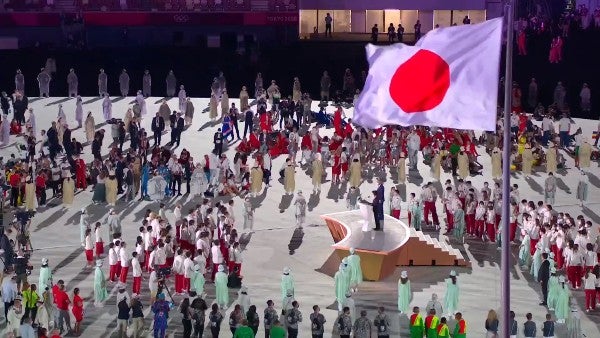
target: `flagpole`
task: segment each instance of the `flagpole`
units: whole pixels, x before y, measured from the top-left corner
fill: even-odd
[[[502,204],[501,263],[501,271],[502,301],[501,308],[502,314],[501,337],[509,338],[511,326],[510,310],[510,270],[511,266],[510,261],[511,257],[510,244],[510,159],[512,143],[511,140],[511,121],[510,117],[512,112],[512,74],[514,23],[514,8],[518,0],[506,0],[505,10],[507,34],[505,65],[504,112],[503,160],[502,163]]]

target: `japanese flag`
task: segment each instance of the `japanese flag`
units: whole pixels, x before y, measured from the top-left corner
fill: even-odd
[[[354,122],[363,127],[376,128],[386,125],[418,125],[494,131],[496,126],[498,84],[502,29],[502,17],[479,24],[456,26],[430,31],[413,46],[398,44],[387,46],[367,45],[366,50],[370,67],[365,86],[355,105]]]

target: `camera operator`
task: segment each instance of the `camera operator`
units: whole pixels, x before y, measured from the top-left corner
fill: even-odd
[[[14,269],[16,277],[17,288],[21,293],[21,286],[23,283],[27,283],[27,276],[30,274],[33,267],[30,265],[28,257],[25,256],[22,250],[18,250],[17,255],[14,261]]]

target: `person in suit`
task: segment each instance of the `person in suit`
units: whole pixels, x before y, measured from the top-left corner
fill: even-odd
[[[380,230],[383,231],[383,226],[384,214],[383,210],[384,204],[384,191],[383,180],[380,178],[378,178],[378,187],[376,191],[376,199],[377,203],[374,207],[374,216],[376,219],[376,230]]]
[[[239,112],[237,108],[233,102],[229,111],[230,120],[237,137],[237,140],[241,140],[240,137],[239,130],[238,126]]]
[[[213,138],[214,148],[214,149],[216,153],[219,157],[221,156],[223,147],[222,148],[223,142],[223,134],[220,127],[219,129],[218,127],[217,133],[216,131]]]
[[[543,252],[542,257],[543,261],[538,271],[538,281],[541,285],[542,292],[543,296],[543,301],[539,305],[547,305],[548,291],[548,283],[550,276],[550,263],[548,259],[548,253]]]
[[[377,231],[383,230],[381,228],[380,219],[378,214],[379,204],[378,196],[378,192],[377,190],[373,190],[372,192],[373,196],[372,202],[370,203],[366,203],[371,204],[374,218],[375,226],[374,230]]]
[[[245,140],[247,133],[251,134],[253,130],[253,115],[254,115],[250,107],[244,107],[245,111],[244,120],[244,130],[243,137]]]
[[[153,133],[154,147],[159,146],[160,146],[162,133],[164,131],[165,127],[165,122],[162,116],[160,116],[158,112],[157,112],[155,116],[152,120],[152,129]]]
[[[181,133],[183,132],[184,126],[184,120],[181,116],[181,112],[177,112],[177,113],[173,121],[172,129],[171,134],[171,143],[174,144],[176,143],[176,147],[180,146]]]

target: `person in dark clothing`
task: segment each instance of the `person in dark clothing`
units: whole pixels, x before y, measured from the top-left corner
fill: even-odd
[[[122,190],[123,184],[124,172],[125,164],[122,158],[116,162],[115,170],[115,174],[117,182],[118,195],[123,193],[123,188]]]
[[[28,107],[28,98],[25,96],[17,95],[15,100],[13,103],[14,114],[14,118],[16,119],[19,124],[25,124],[25,113]]]
[[[372,42],[373,43],[377,43],[378,39],[379,29],[377,24],[375,24],[372,28],[371,38]]]
[[[253,130],[253,114],[252,110],[248,107],[245,107],[246,110],[244,116],[244,128],[243,139],[244,137],[245,139],[247,134],[251,134]]]
[[[93,156],[94,156],[94,159],[101,160],[102,160],[101,151],[100,153],[101,146],[101,142],[98,137],[95,137],[92,143],[91,147]]]
[[[52,121],[52,126],[48,129],[47,136],[48,140],[49,156],[52,161],[53,161],[56,156],[57,152],[60,151],[59,139],[58,138],[58,133],[56,129],[56,122]]]
[[[538,271],[538,281],[541,285],[543,300],[539,305],[547,305],[548,289],[548,283],[550,276],[550,263],[548,259],[548,253],[542,253],[542,257],[543,261]]]
[[[181,113],[178,112],[174,118],[173,121],[172,125],[171,138],[171,144],[176,144],[177,148],[180,144],[181,135],[184,129],[184,120],[181,116]]]
[[[69,159],[73,154],[73,147],[72,142],[71,131],[66,125],[63,134],[63,146],[65,153]]]
[[[217,133],[216,131],[213,138],[214,150],[216,154],[220,157],[222,153],[223,147],[223,134],[220,127],[218,129]]]
[[[237,108],[233,102],[229,111],[229,116],[238,140],[240,140],[240,137],[238,124],[239,116],[239,112]]]
[[[119,332],[119,337],[122,337],[126,335],[128,321],[130,316],[130,307],[127,301],[128,299],[127,297],[123,297],[117,305],[118,309],[117,322],[117,328]]]
[[[130,122],[129,128],[130,142],[130,149],[137,151],[137,149],[139,145],[139,127],[136,120]]]
[[[3,91],[1,94],[0,99],[0,107],[2,111],[3,115],[8,115],[8,113],[10,106],[10,102],[12,101],[12,97],[9,97],[6,92]]]
[[[152,126],[151,128],[153,132],[153,137],[154,143],[153,147],[160,146],[162,133],[164,131],[165,127],[165,123],[164,119],[160,116],[158,112],[157,112],[155,117],[152,120]]]

